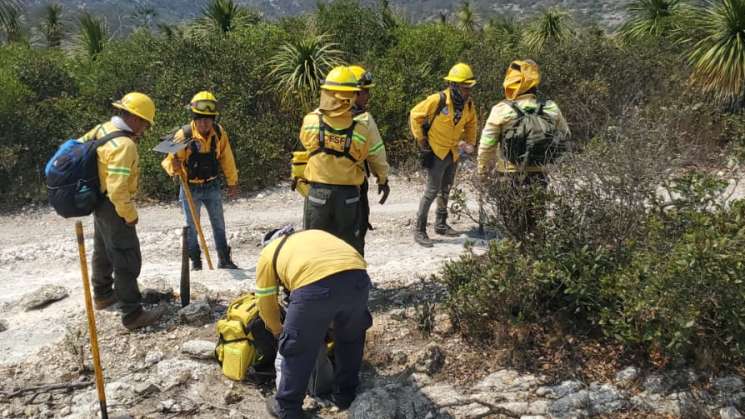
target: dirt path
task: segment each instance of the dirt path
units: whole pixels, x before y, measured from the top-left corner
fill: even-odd
[[[0,318],[7,322],[8,330],[3,332],[0,347],[0,365],[14,363],[36,352],[41,346],[56,342],[64,336],[66,328],[84,312],[76,245],[74,238],[73,221],[62,219],[48,210],[29,214],[0,217]],[[409,228],[422,192],[421,182],[408,182],[394,177],[391,196],[384,207],[373,202],[371,222],[377,228],[368,235],[367,256],[371,277],[378,288],[397,287],[409,284],[435,271],[448,258],[457,256],[463,249],[464,238],[444,239],[430,250],[413,244]],[[302,199],[284,185],[227,204],[225,210],[227,228],[236,263],[243,269],[237,272],[220,270],[199,272],[192,275],[193,288],[230,293],[253,289],[255,264],[259,251],[260,237],[269,229],[288,223],[301,226]],[[143,265],[140,281],[141,287],[171,287],[178,290],[180,270],[180,229],[184,222],[177,204],[147,206],[140,209],[139,233],[143,257]],[[26,312],[17,307],[17,302],[25,295],[44,285],[61,285],[69,291],[70,296],[43,309]],[[89,261],[92,248],[92,217],[83,220]],[[214,249],[209,226],[205,231],[210,247]],[[470,229],[470,224],[454,222],[456,228]]]

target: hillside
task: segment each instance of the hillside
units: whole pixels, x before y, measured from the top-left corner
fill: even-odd
[[[106,15],[114,27],[127,27],[136,22],[158,22],[173,23],[198,16],[206,1],[172,0],[139,0],[127,2],[112,0],[58,0],[68,10],[87,10],[93,13]],[[526,16],[546,7],[559,6],[572,12],[580,20],[598,22],[607,26],[615,26],[620,20],[628,0],[598,0],[539,0],[535,1],[523,0],[500,1],[474,0],[470,2],[483,21],[494,15]],[[431,19],[443,14],[451,17],[463,2],[443,0],[391,0],[390,5],[404,16],[414,21]],[[316,9],[317,0],[237,0],[237,3],[256,9],[269,18],[298,15]],[[46,0],[32,0],[27,3],[33,12],[49,2]],[[375,6],[379,0],[362,0],[363,4]]]

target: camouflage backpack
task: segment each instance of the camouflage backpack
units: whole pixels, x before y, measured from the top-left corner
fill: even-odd
[[[518,116],[504,125],[501,148],[504,158],[511,163],[522,167],[527,166],[540,166],[553,162],[558,157],[562,150],[561,137],[557,133],[555,120],[544,111],[545,101],[539,99],[537,109],[522,109],[513,101],[507,102]]]

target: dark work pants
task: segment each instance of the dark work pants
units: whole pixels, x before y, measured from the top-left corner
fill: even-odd
[[[326,231],[338,237],[355,248],[361,255],[365,251],[360,227],[361,222],[360,191],[358,186],[338,185],[332,185],[312,183],[305,201],[304,212],[304,229],[318,229]]]
[[[433,164],[428,170],[428,178],[425,192],[420,202],[417,217],[417,223],[416,228],[422,232],[426,228],[429,210],[433,202],[437,198],[437,212],[438,218],[444,221],[447,217],[447,208],[450,191],[454,181],[457,164],[453,159],[452,153],[448,153],[443,161],[436,156],[433,157]]]
[[[317,356],[329,327],[333,322],[334,351],[335,363],[333,394],[336,399],[350,402],[354,399],[359,382],[359,372],[362,361],[366,330],[372,325],[372,318],[367,307],[370,280],[365,270],[352,270],[338,273],[316,282],[292,291],[282,334],[279,340],[279,352],[283,358],[281,366],[281,376],[276,396],[282,418],[296,418],[302,414],[302,406],[311,373],[315,365]]]
[[[137,279],[140,273],[142,263],[139,240],[134,226],[127,225],[124,219],[119,216],[110,200],[106,196],[94,211],[94,246],[92,258],[92,281],[95,296],[101,298],[110,297],[113,293],[119,301],[121,310],[125,316],[140,310],[142,298],[138,286]]]

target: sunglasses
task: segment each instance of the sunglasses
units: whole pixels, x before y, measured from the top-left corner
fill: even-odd
[[[194,102],[190,104],[193,110],[195,110],[198,112],[208,112],[213,113],[217,111],[217,103],[213,101],[205,100],[202,100]]]

